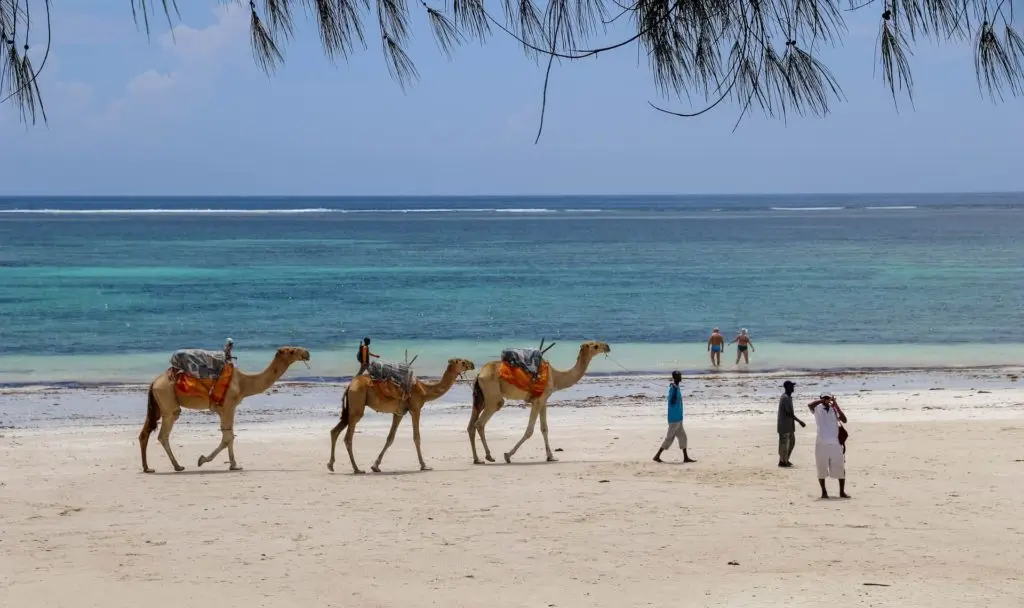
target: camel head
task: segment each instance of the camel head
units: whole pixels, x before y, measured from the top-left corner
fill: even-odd
[[[581,344],[580,351],[580,356],[587,361],[589,361],[599,354],[606,354],[610,353],[610,347],[607,343],[599,341],[588,341]]]
[[[285,346],[278,349],[275,356],[276,359],[280,359],[286,362],[289,366],[299,361],[306,362],[310,361],[310,355],[307,349],[300,347]]]
[[[447,368],[450,370],[454,370],[456,374],[460,376],[467,372],[475,369],[475,364],[470,360],[458,358],[453,358],[448,360]]]

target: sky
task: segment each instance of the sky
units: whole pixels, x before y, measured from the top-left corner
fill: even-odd
[[[377,44],[333,64],[323,56],[314,25],[300,17],[297,38],[285,46],[285,64],[270,78],[257,69],[251,54],[247,7],[214,0],[183,1],[172,39],[162,15],[149,38],[133,22],[129,0],[62,0],[54,4],[52,53],[40,80],[50,123],[25,127],[10,104],[0,105],[0,187],[5,195],[316,195],[645,194],[1024,191],[1024,97],[995,104],[978,92],[970,45],[916,43],[912,58],[915,92],[913,106],[903,97],[897,109],[875,68],[876,15],[852,16],[843,46],[824,55],[848,98],[824,118],[791,116],[787,123],[754,112],[733,132],[739,108],[729,103],[697,119],[674,118],[650,109],[648,100],[685,112],[687,105],[658,98],[646,62],[638,62],[635,46],[579,62],[554,65],[543,137],[535,146],[544,71],[498,30],[485,46],[473,42],[456,49],[451,61],[439,52],[424,18],[417,11],[409,50],[421,78],[404,92],[389,75]]]

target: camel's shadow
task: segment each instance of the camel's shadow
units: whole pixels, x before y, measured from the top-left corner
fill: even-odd
[[[348,473],[347,475],[353,477],[370,477],[393,476],[415,475],[422,474],[428,474],[434,472],[433,470],[426,471],[418,470],[396,470],[392,471],[370,472],[363,474]]]
[[[173,471],[156,471],[152,473],[142,473],[146,475],[159,476],[178,476],[201,475],[214,475],[231,474],[242,475],[250,473],[298,473],[303,472],[297,469],[251,469],[247,468],[239,471],[234,471],[226,469],[188,469],[179,472]]]
[[[489,466],[510,466],[514,467],[531,466],[540,466],[544,465],[551,466],[556,466],[562,464],[575,464],[575,461],[567,460],[559,460],[554,462],[550,462],[545,460],[540,460],[538,461],[532,461],[518,462],[520,461],[506,463],[502,462],[490,463]]]

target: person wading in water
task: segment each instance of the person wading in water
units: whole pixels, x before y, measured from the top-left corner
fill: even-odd
[[[715,327],[709,339],[707,344],[710,355],[712,365],[717,368],[721,366],[721,353],[723,352],[725,345],[725,341],[724,336],[721,335],[719,328]]]
[[[749,364],[749,351],[755,350],[747,329],[743,328],[740,333],[730,344],[737,343],[737,350],[736,365],[739,365],[741,357],[748,366]]]

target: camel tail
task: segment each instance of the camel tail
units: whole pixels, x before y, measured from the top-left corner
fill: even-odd
[[[343,395],[341,416],[340,417],[340,422],[338,426],[343,429],[347,426],[349,419],[349,390],[347,387]]]
[[[484,397],[482,389],[480,385],[479,378],[477,378],[473,387],[473,410],[478,411],[482,410],[484,406]]]
[[[156,400],[152,383],[149,388],[146,415],[144,423],[143,432],[147,435],[152,434],[157,428],[160,417],[159,406]]]

